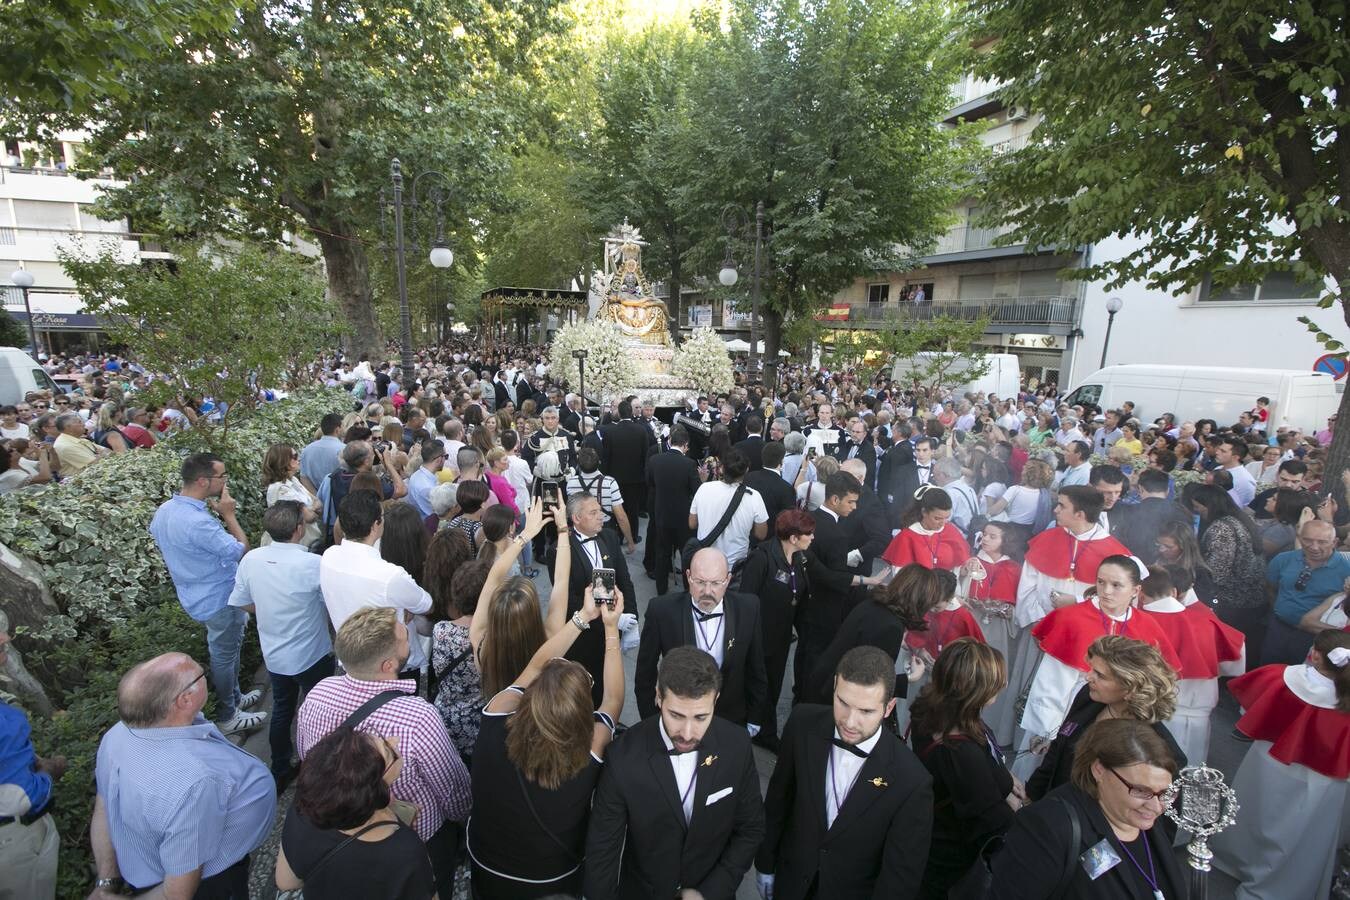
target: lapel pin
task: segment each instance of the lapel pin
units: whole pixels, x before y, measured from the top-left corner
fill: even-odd
[[[877,777],[870,780],[870,783],[874,785],[874,787],[881,788],[888,787],[888,783],[881,777]]]
[[[704,759],[702,763],[702,767],[709,767],[719,758],[715,755],[709,755]]]
[[[728,639],[727,646],[728,650],[734,647],[735,639],[734,637]]]

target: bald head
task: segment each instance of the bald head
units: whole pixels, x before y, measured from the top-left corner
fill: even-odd
[[[840,465],[840,471],[844,472],[854,477],[860,482],[864,481],[866,474],[866,467],[864,463],[861,459],[854,458],[846,461]]]
[[[729,566],[725,555],[715,547],[700,549],[692,558],[688,569],[689,591],[694,603],[705,612],[710,612],[722,602],[728,585]]]
[[[1336,537],[1334,526],[1330,523],[1320,519],[1313,519],[1304,523],[1299,530],[1299,541],[1302,547],[1305,559],[1309,563],[1319,565],[1330,558],[1335,549]]]
[[[118,687],[118,708],[120,717],[127,726],[141,728],[170,726],[190,723],[204,704],[206,696],[202,667],[186,654],[171,651],[136,665],[123,676]]]

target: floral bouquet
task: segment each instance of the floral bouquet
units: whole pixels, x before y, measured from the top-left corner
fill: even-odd
[[[636,387],[639,374],[638,366],[617,326],[606,320],[587,320],[564,326],[556,334],[549,350],[549,372],[562,377],[571,388],[580,390],[582,386],[577,360],[573,356],[573,350],[586,349],[585,370],[586,388],[603,399],[625,395]]]
[[[735,383],[730,356],[721,338],[711,328],[696,328],[691,335],[682,342],[676,352],[672,364],[672,375],[691,384],[704,394],[710,396],[730,390]]]

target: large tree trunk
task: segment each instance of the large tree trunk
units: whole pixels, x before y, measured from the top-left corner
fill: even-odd
[[[782,338],[783,315],[775,309],[765,309],[762,304],[762,319],[764,330],[763,379],[765,391],[770,392],[775,391],[778,353]]]
[[[323,255],[327,275],[330,296],[337,302],[351,330],[346,344],[355,354],[368,353],[372,360],[378,360],[384,353],[382,337],[373,306],[368,261],[363,243],[351,234],[351,228],[329,226],[314,233]]]

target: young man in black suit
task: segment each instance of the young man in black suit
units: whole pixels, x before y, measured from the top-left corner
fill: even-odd
[[[785,725],[778,758],[766,795],[766,835],[755,859],[761,895],[772,900],[870,900],[876,896],[901,900],[917,896],[926,864],[932,829],[933,797],[931,777],[909,748],[881,723],[893,709],[894,662],[877,647],[861,646],[846,652],[835,671],[832,707],[810,704],[797,705]]]
[[[936,443],[932,438],[920,437],[913,442],[913,458],[911,462],[894,467],[892,483],[888,486],[892,527],[899,527],[900,518],[914,502],[914,493],[921,486],[929,483],[932,470],[932,461]]]
[[[744,425],[746,436],[734,445],[745,453],[749,459],[751,472],[763,469],[762,453],[765,446],[763,435],[763,420],[760,416],[754,414],[745,416]]]
[[[645,471],[650,448],[655,444],[655,437],[651,430],[633,418],[631,401],[626,399],[619,403],[620,421],[604,427],[601,457],[601,468],[604,473],[614,478],[618,484],[634,541],[640,540],[640,516],[645,504],[646,478]]]
[[[617,531],[603,528],[604,514],[598,499],[585,493],[572,496],[567,502],[567,513],[570,526],[568,537],[571,542],[571,558],[567,612],[569,616],[581,609],[586,588],[591,585],[594,568],[609,568],[615,570],[615,583],[626,599],[636,597]],[[603,692],[604,643],[602,630],[593,628],[582,632],[572,645],[565,657],[583,665],[594,679],[592,688],[593,698],[598,709]],[[550,581],[553,576],[553,557],[548,558]],[[629,610],[636,614],[638,604],[630,601]]]
[[[759,493],[768,515],[769,539],[772,539],[774,523],[778,514],[783,510],[795,507],[796,497],[791,486],[782,478],[782,468],[785,451],[784,444],[777,442],[765,443],[762,449],[762,469],[749,471],[742,480],[745,485]],[[751,542],[752,546],[758,543],[752,536]]]
[[[590,900],[732,900],[765,834],[759,779],[747,730],[714,716],[720,680],[717,665],[710,655],[691,646],[672,649],[661,662],[657,683],[659,715],[641,721],[611,745],[591,810],[585,858],[584,896]]]
[[[746,727],[752,737],[759,733],[767,689],[767,677],[764,660],[759,597],[727,590],[730,572],[724,554],[716,548],[704,548],[694,555],[686,575],[687,590],[658,596],[649,603],[642,631],[634,680],[634,690],[640,715],[647,719],[658,712],[656,692],[658,661],[676,648],[692,645],[710,654],[719,665],[722,686],[715,709],[719,717]]]
[[[853,476],[838,472],[825,481],[825,499],[821,507],[810,512],[815,524],[814,540],[806,553],[806,570],[810,587],[807,597],[797,608],[796,623],[798,643],[794,658],[794,702],[800,699],[802,687],[819,657],[829,646],[843,620],[854,604],[853,588],[863,585],[863,576],[854,574],[848,566],[849,541],[841,523],[855,510],[861,487]]]
[[[884,505],[874,492],[864,484],[860,490],[856,509],[841,522],[849,545],[847,560],[850,569],[855,575],[871,576],[875,560],[888,546],[891,535]],[[865,474],[863,463],[856,458],[843,462],[840,470],[859,479]]]
[[[672,554],[679,552],[691,535],[688,520],[693,497],[701,484],[697,465],[689,456],[689,432],[684,426],[678,425],[671,428],[668,438],[670,449],[654,455],[647,461],[646,483],[651,509],[643,566],[655,581],[658,594],[668,593]]]

